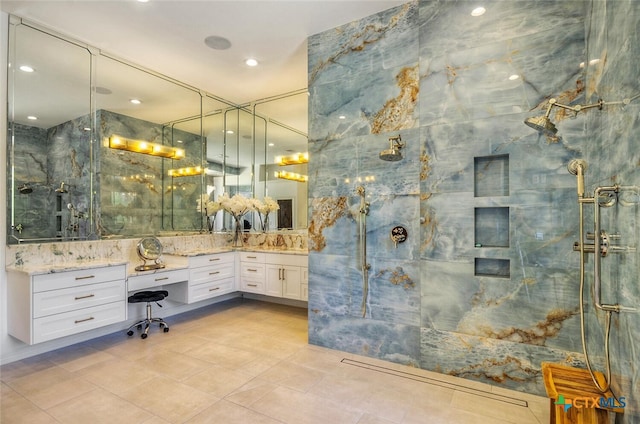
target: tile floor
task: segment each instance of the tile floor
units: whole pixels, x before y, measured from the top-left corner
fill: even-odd
[[[166,319],[172,330],[162,334],[156,326],[145,341],[136,336],[129,338],[121,332],[0,367],[1,389],[0,423],[5,424],[26,423],[135,424],[177,423],[326,424],[401,424],[432,423],[497,424],[501,423],[534,424],[549,422],[548,399],[537,397],[363,357],[308,345],[306,310],[250,300],[234,300]]]

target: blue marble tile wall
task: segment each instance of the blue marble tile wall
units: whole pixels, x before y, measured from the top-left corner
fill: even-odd
[[[629,1],[502,1],[483,2],[487,12],[478,18],[470,15],[476,4],[466,1],[418,1],[309,37],[309,208],[309,338],[311,343],[489,383],[529,393],[545,395],[540,369],[544,361],[584,366],[580,334],[578,253],[572,250],[578,235],[578,209],[575,177],[566,171],[569,160],[592,155],[609,166],[601,181],[622,173],[638,185],[638,154],[631,141],[637,131],[638,109],[612,113],[593,110],[575,115],[561,110],[552,117],[560,131],[555,138],[540,134],[522,123],[526,118],[544,114],[549,97],[565,104],[584,104],[602,96],[630,96],[638,90],[637,67],[635,31],[640,15],[640,5]],[[627,316],[617,343],[618,379],[637,386],[637,353],[630,347],[632,330],[637,332],[638,316]],[[366,216],[367,262],[371,265],[363,317],[363,282],[358,186],[364,187],[371,212]],[[594,329],[592,364],[604,371],[600,318],[592,310],[587,319]],[[398,134],[406,144],[401,162],[383,162],[378,156]],[[629,283],[618,292],[638,305],[637,257],[628,270]],[[389,234],[396,225],[407,229],[408,239],[396,247]],[[606,70],[594,70],[587,59],[594,44]],[[637,201],[630,214],[629,223],[637,234]],[[615,44],[616,59],[624,62],[618,71],[611,62],[611,44]],[[639,406],[634,400],[624,414],[630,417]],[[624,172],[608,161],[620,158]],[[591,127],[596,125],[603,134],[592,134]],[[618,153],[603,151],[621,145]],[[620,396],[632,386],[621,387]]]
[[[200,191],[200,176],[195,176],[170,179],[167,174],[169,169],[201,165],[202,147],[200,136],[161,125],[100,109],[97,114],[100,125],[100,140],[105,140],[114,134],[130,138],[171,145],[172,139],[183,141],[175,146],[185,148],[185,158],[178,160],[174,160],[137,153],[111,149],[103,141],[96,167],[100,189],[98,228],[101,236],[157,234],[158,230],[197,230],[201,228],[202,216],[196,209]]]
[[[22,232],[13,234],[9,242],[15,242],[17,238],[23,239],[56,238],[68,240],[87,237],[91,230],[89,217],[90,205],[90,174],[91,170],[90,157],[90,132],[84,129],[90,126],[88,115],[45,129],[14,124],[14,153],[8,156],[14,158],[16,192],[14,196],[15,206],[15,226],[22,224]],[[26,182],[31,189],[31,193],[22,193],[16,189]],[[56,191],[61,188],[64,181],[64,192]]]

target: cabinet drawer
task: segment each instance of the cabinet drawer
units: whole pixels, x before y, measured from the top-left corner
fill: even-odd
[[[102,267],[81,270],[65,271],[63,272],[38,275],[33,276],[33,291],[37,292],[75,287],[79,285],[92,284],[110,281],[126,279],[126,269],[125,265]]]
[[[217,281],[191,286],[189,288],[189,297],[188,302],[190,303],[214,297],[235,291],[234,282],[233,277]]]
[[[33,317],[37,318],[58,313],[66,312],[108,303],[119,301],[124,302],[126,294],[124,280],[103,283],[86,285],[64,289],[34,293],[33,298]]]
[[[265,275],[265,264],[251,264],[241,263],[241,277],[258,278],[263,279]]]
[[[65,313],[39,318],[33,320],[33,343],[38,343],[70,335],[115,323],[120,322],[125,320],[126,306],[126,302],[116,302],[107,304]]]
[[[241,252],[240,255],[240,262],[260,263],[264,263],[265,261],[265,254],[263,253],[249,252]]]
[[[224,264],[217,266],[203,267],[191,270],[189,282],[190,285],[196,285],[219,280],[229,278],[234,276],[234,266],[233,262],[228,264]]]
[[[248,278],[241,278],[241,291],[261,294],[265,294],[265,286],[264,279],[260,280],[255,280]]]
[[[154,287],[159,287],[164,285],[187,281],[189,276],[189,272],[183,268],[178,270],[164,271],[158,271],[148,274],[138,275],[132,276],[128,278],[128,291],[130,292],[137,291]]]
[[[199,256],[189,257],[189,268],[195,268],[214,265],[221,264],[234,264],[234,253],[224,253],[222,254],[216,254]]]
[[[301,266],[308,267],[308,255],[286,254],[269,253],[265,255],[265,262],[268,264],[273,264],[287,266]]]

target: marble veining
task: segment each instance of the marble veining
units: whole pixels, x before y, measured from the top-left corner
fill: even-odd
[[[415,1],[309,38],[310,179],[309,342],[537,394],[545,395],[539,364],[546,361],[584,367],[580,333],[578,280],[580,263],[572,245],[577,238],[578,212],[575,177],[565,168],[570,159],[584,157],[590,166],[586,176],[587,191],[614,181],[637,185],[640,180],[637,140],[640,103],[576,113],[555,108],[551,117],[559,129],[557,137],[549,138],[524,125],[524,118],[544,114],[550,97],[566,105],[630,97],[639,92],[637,27],[640,23],[640,7],[632,2],[595,1],[486,1],[487,14],[472,18],[469,1]],[[640,359],[632,345],[640,323],[636,315],[622,314],[614,318],[611,347],[615,387],[622,396],[631,394],[640,379]],[[638,253],[603,259],[605,279],[604,296],[636,303],[640,295],[637,283]],[[372,267],[369,277],[368,316],[361,317],[362,273],[359,267],[355,186],[364,185],[371,208],[367,220],[367,254]],[[597,370],[604,370],[604,315],[594,312],[588,288],[585,299],[590,359]],[[417,86],[407,85],[406,98],[398,106],[405,109],[402,128],[373,125],[369,118],[389,109],[401,92],[396,77],[409,68],[418,78]],[[637,201],[605,212],[605,227],[624,233],[630,245],[639,243]],[[408,143],[403,160],[390,164],[377,159],[385,139],[397,133]],[[356,35],[401,14],[404,18],[363,48],[345,49]],[[395,249],[388,236],[389,227],[400,224],[409,229],[408,243]],[[631,424],[639,415],[640,403],[631,399],[621,421]],[[492,168],[476,170],[475,158],[484,158]]]

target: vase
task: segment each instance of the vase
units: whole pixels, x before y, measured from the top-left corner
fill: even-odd
[[[267,214],[265,214],[264,219],[261,223],[262,225],[262,231],[264,232],[268,232],[269,228],[269,215]]]
[[[215,229],[215,221],[216,215],[214,214],[215,215],[207,216],[207,225],[209,233],[213,233]]]
[[[243,232],[244,226],[242,218],[242,216],[234,216],[235,222],[234,236],[233,245],[235,247],[242,247],[243,245]]]

